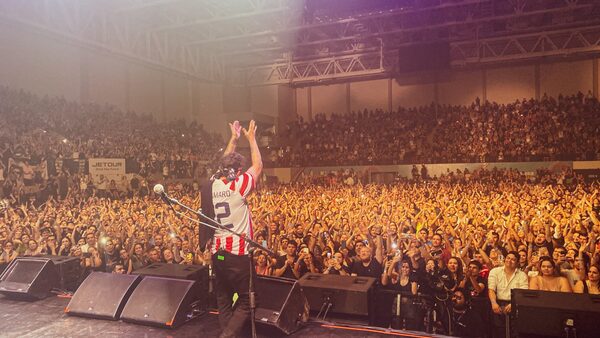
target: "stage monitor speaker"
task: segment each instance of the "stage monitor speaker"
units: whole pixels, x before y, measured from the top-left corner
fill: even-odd
[[[57,256],[48,255],[39,257],[52,260],[56,268],[59,278],[59,284],[58,288],[69,291],[76,291],[79,285],[82,269],[80,263],[80,259],[77,257],[61,256]]]
[[[209,275],[208,266],[198,265],[188,265],[161,263],[154,263],[134,271],[131,273],[145,276],[149,276],[196,281],[198,285],[191,291],[195,292],[193,295],[195,301],[197,301],[202,310],[206,310],[208,307],[209,289]]]
[[[520,337],[564,337],[567,331],[572,330],[576,337],[589,337],[598,336],[598,320],[600,316],[600,295],[595,295],[555,292],[532,290],[512,289],[513,327]]]
[[[64,310],[66,314],[72,315],[104,319],[115,320],[119,319],[121,313],[128,299],[135,288],[143,277],[136,275],[116,274],[100,272],[92,272],[82,283],[73,296],[67,307]]]
[[[320,311],[326,307],[330,307],[329,312],[352,315],[369,316],[369,302],[371,294],[371,290],[376,278],[333,275],[312,273],[307,273],[298,281],[308,301],[311,311]]]
[[[155,326],[171,328],[177,327],[200,314],[204,312],[203,308],[206,304],[200,304],[195,295],[199,294],[199,283],[195,281],[179,279],[145,276],[135,289],[130,297],[123,310],[121,317],[123,321]]]
[[[12,298],[26,300],[37,300],[45,298],[51,295],[51,290],[59,287],[59,276],[52,260],[46,258],[30,257],[18,257],[7,267],[0,277],[0,292],[6,296]]]
[[[180,264],[158,263],[154,263],[133,271],[132,273],[140,275],[172,278],[201,281],[208,278],[208,270],[207,266],[199,265],[186,265]]]
[[[297,281],[292,279],[261,276],[256,277],[255,291],[257,299],[257,307],[255,311],[255,321],[266,329],[274,333],[268,336],[273,336],[280,332],[288,335],[300,329],[304,323],[308,320],[309,314],[309,307],[306,298]]]

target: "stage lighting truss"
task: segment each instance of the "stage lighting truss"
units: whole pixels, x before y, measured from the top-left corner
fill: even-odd
[[[35,30],[86,48],[116,55],[205,82],[248,85],[287,84],[315,84],[359,77],[387,77],[396,70],[399,48],[433,42],[447,41],[451,49],[451,65],[456,67],[497,62],[507,62],[538,58],[600,52],[597,36],[600,24],[600,3],[596,0],[431,0],[426,3],[397,1],[398,6],[370,12],[355,12],[333,9],[308,14],[303,1],[293,0],[94,0],[87,1],[57,0],[37,1],[3,0],[0,4],[0,22]]]

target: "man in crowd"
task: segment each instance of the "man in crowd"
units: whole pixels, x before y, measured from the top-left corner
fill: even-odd
[[[493,337],[504,337],[506,333],[510,328],[507,328],[508,317],[512,311],[511,304],[511,289],[528,289],[528,279],[527,274],[517,268],[519,256],[516,252],[510,250],[505,257],[504,262],[504,266],[496,267],[490,271],[488,279],[488,292],[493,314]]]
[[[286,250],[286,254],[281,256],[277,258],[274,268],[274,276],[295,279],[299,278],[298,277],[294,268],[295,264],[297,260],[297,245],[296,241],[292,240],[288,240]]]

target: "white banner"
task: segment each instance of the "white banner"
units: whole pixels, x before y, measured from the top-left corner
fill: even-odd
[[[114,180],[118,183],[126,172],[125,167],[125,159],[91,158],[93,159],[89,159],[89,172],[92,176],[95,183],[99,183],[100,175],[109,180]]]

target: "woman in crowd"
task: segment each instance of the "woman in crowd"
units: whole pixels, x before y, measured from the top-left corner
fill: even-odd
[[[166,248],[162,250],[162,255],[163,261],[164,263],[173,264],[177,264],[174,257],[172,249]]]
[[[529,280],[529,288],[533,290],[564,292],[573,292],[567,278],[560,275],[560,271],[551,257],[547,256],[540,257],[539,268],[539,274]]]
[[[595,264],[590,267],[587,275],[587,279],[578,281],[574,288],[574,292],[579,293],[599,295],[600,293],[600,265]]]
[[[135,243],[133,247],[133,251],[131,255],[131,262],[132,270],[136,270],[148,265],[148,259],[146,258],[142,244],[138,243]]]
[[[2,253],[0,255],[0,264],[4,264],[12,262],[18,255],[17,251],[15,251],[13,246],[13,242],[9,241],[6,241],[4,245]]]
[[[327,268],[322,272],[325,274],[332,274],[345,276],[349,275],[349,268],[345,261],[342,252],[337,252],[332,256],[325,259],[325,265]],[[329,252],[326,256],[330,256]]]
[[[445,287],[448,292],[453,292],[459,285],[464,279],[464,272],[462,260],[458,257],[452,256],[448,261],[446,265],[446,271],[449,277],[444,280]]]
[[[61,244],[59,249],[57,253],[57,255],[64,256],[68,256],[71,252],[72,244],[70,240],[70,239],[65,237],[61,239]]]
[[[265,252],[259,251],[256,256],[255,261],[255,270],[257,275],[267,276],[271,276],[272,274],[272,269],[270,265],[271,262]]]

